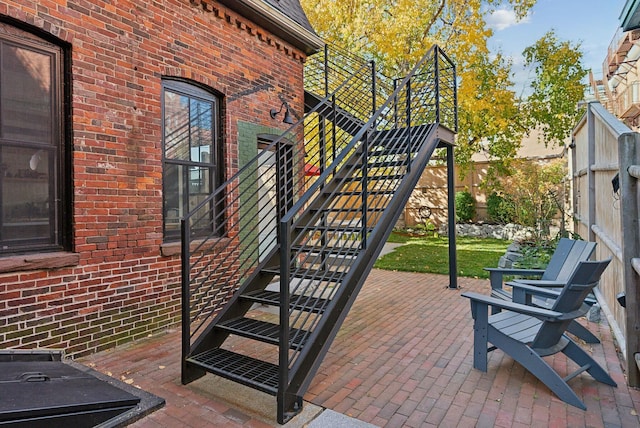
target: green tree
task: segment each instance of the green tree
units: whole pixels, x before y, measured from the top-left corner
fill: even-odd
[[[580,43],[572,43],[568,41],[560,41],[552,30],[541,38],[533,45],[525,49],[523,53],[526,61],[526,65],[534,67],[535,73],[535,78],[531,84],[532,94],[528,97],[526,105],[526,117],[529,121],[528,128],[537,127],[543,132],[545,143],[557,144],[562,145],[577,122],[582,113],[576,105],[583,99],[585,86],[582,82],[587,73],[582,64],[582,55]]]

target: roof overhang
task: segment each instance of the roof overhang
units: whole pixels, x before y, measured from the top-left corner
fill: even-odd
[[[265,3],[263,0],[217,0],[222,4],[250,19],[265,29],[301,50],[308,56],[317,52],[325,46],[324,42],[319,36],[305,28],[281,12]]]
[[[640,0],[627,0],[624,6],[619,18],[621,26],[624,31],[628,31],[640,28]]]

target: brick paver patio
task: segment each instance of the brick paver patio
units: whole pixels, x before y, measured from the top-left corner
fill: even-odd
[[[472,368],[472,324],[468,300],[460,297],[461,291],[489,292],[488,281],[464,278],[458,279],[462,290],[447,290],[447,276],[373,270],[304,398],[309,402],[379,426],[390,427],[521,427],[538,426],[561,427],[639,427],[640,391],[627,387],[608,325],[589,323],[589,329],[602,339],[602,345],[587,345],[597,361],[603,364],[618,384],[617,389],[598,383],[584,372],[569,383],[589,409],[583,411],[563,403],[521,366],[499,350],[490,354],[488,373],[483,373]],[[277,426],[274,412],[262,417],[250,410],[254,399],[245,400],[247,407],[229,404],[222,391],[217,395],[195,384],[180,385],[180,336],[177,328],[166,334],[88,357],[81,361],[101,371],[165,398],[166,406],[133,425],[139,427],[254,427]],[[562,374],[573,370],[562,354],[551,358],[552,364]],[[205,381],[215,391],[218,378],[208,375],[197,382],[201,386]],[[247,391],[257,397],[262,393]]]

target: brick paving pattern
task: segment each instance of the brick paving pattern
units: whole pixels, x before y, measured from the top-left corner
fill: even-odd
[[[617,388],[598,383],[585,372],[569,382],[571,386],[587,405],[586,412],[563,403],[521,366],[499,350],[490,354],[487,374],[472,368],[472,324],[468,300],[460,297],[461,291],[489,292],[489,281],[464,278],[458,279],[462,290],[447,289],[448,280],[446,276],[373,270],[305,396],[306,401],[382,427],[522,427],[537,426],[560,427],[639,427],[640,391],[627,386],[609,328],[604,320],[600,324],[588,323],[589,329],[602,339],[602,344],[586,345],[597,361],[603,365],[618,384]],[[101,371],[165,398],[166,406],[133,425],[137,427],[258,427],[277,426],[274,414],[270,419],[261,418],[192,387],[180,385],[180,332],[176,330],[167,334],[90,356],[81,361]],[[548,359],[562,375],[576,368],[561,354]],[[207,382],[218,379],[208,374]]]

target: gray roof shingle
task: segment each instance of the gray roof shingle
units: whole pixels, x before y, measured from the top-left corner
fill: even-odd
[[[299,1],[300,0],[262,0],[267,4],[278,10],[306,29],[316,34],[313,28],[309,22],[307,17]]]

